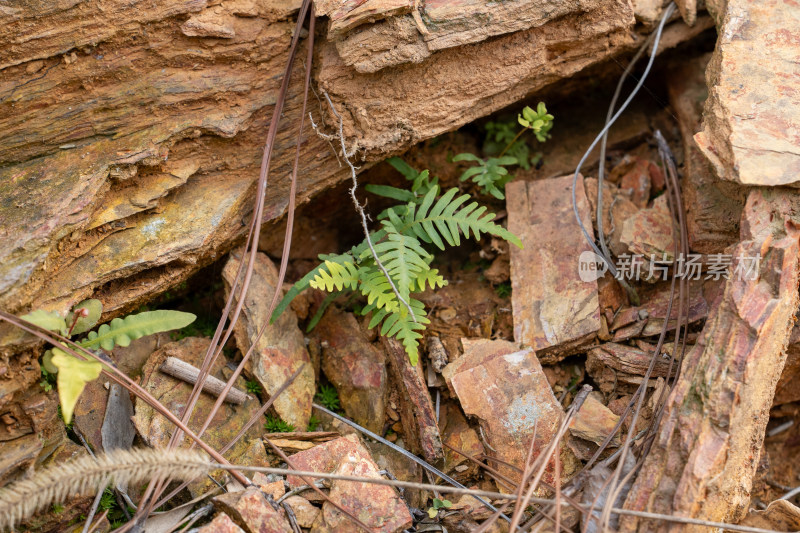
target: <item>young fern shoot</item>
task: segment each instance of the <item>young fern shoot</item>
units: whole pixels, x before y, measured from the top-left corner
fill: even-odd
[[[494,221],[495,215],[476,202],[470,202],[469,194],[459,195],[458,188],[452,188],[440,196],[440,186],[424,172],[414,176],[410,173],[403,173],[415,184],[420,183],[416,191],[404,191],[400,189],[371,187],[371,192],[390,198],[404,198],[407,203],[392,207],[381,213],[381,228],[370,235],[374,250],[385,270],[378,268],[366,239],[347,253],[336,255],[320,255],[322,263],[295,284],[273,314],[273,321],[295,296],[308,287],[330,292],[349,290],[359,292],[368,303],[360,312],[364,315],[371,314],[370,327],[381,325],[381,335],[397,338],[403,345],[412,363],[416,365],[419,355],[419,341],[429,320],[423,303],[413,296],[429,287],[434,289],[448,284],[437,269],[431,267],[434,256],[424,248],[430,244],[443,251],[446,246],[459,246],[462,237],[479,239],[483,233],[502,238],[522,248],[521,240]],[[402,305],[398,293],[408,305]]]

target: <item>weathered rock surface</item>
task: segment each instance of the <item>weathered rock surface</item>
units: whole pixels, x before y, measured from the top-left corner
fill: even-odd
[[[229,516],[223,513],[218,513],[212,521],[198,529],[198,533],[245,533],[244,530],[234,523]]]
[[[586,399],[580,409],[570,423],[569,430],[573,436],[599,444],[601,444],[614,429],[619,420],[619,416],[615,415],[612,411],[597,399],[594,394],[590,394]],[[616,435],[609,445],[613,446],[619,445],[619,435]]]
[[[521,239],[524,249],[511,246],[512,301],[514,318],[514,336],[516,341],[534,349],[540,361],[547,363],[554,362],[579,350],[593,339],[600,327],[600,317],[596,281],[583,281],[580,276],[578,258],[590,249],[574,216],[571,200],[572,175],[558,178],[529,182],[518,181],[507,184],[508,229]],[[591,235],[591,216],[582,181],[580,177],[576,187],[577,204],[584,225]]]
[[[383,533],[393,533],[411,526],[412,518],[406,505],[395,489],[391,487],[364,483],[337,480],[332,483],[329,498],[346,509],[375,531]],[[294,455],[290,456],[291,463],[301,470],[320,472],[333,472],[343,475],[379,478],[378,468],[356,435],[349,435]],[[323,507],[312,528],[312,532],[350,532],[355,527],[350,519],[326,502]],[[302,479],[289,475],[286,482],[293,487],[304,485]]]
[[[239,492],[230,492],[213,498],[212,501],[215,507],[230,517],[232,521],[248,533],[261,533],[265,532],[276,533],[294,533],[282,510],[276,510],[267,500],[264,494],[256,487],[251,487]]]
[[[297,428],[305,428],[308,424],[315,387],[314,372],[304,341],[303,335],[297,325],[297,318],[292,310],[286,309],[274,323],[267,326],[248,362],[246,368],[258,381],[266,392],[271,395],[301,367],[305,365],[299,376],[275,401],[273,406],[282,419]],[[265,254],[257,252],[253,274],[240,317],[234,329],[237,346],[243,354],[249,350],[263,325],[269,320],[269,307],[277,288],[278,270]],[[243,250],[239,248],[232,253],[222,272],[227,295],[233,286]],[[240,280],[237,295],[242,286]]]
[[[477,417],[488,445],[490,455],[523,469],[526,455],[536,432],[533,447],[533,458],[537,457],[549,444],[557,431],[563,416],[563,410],[554,395],[538,360],[530,348],[520,350],[515,344],[504,341],[481,340],[470,343],[463,356],[447,366],[443,373],[449,387],[458,398],[462,408],[467,415]],[[501,464],[496,467],[504,475],[516,481],[520,479],[520,472]],[[565,451],[562,455],[562,474],[568,476],[574,467],[574,460],[565,459]],[[553,482],[552,459],[543,478],[546,482]]]
[[[313,505],[306,499],[300,496],[291,496],[285,500],[285,503],[289,505],[293,512],[299,526],[305,528],[311,528],[321,511],[320,508]]]
[[[724,293],[716,302],[697,345],[684,357],[682,375],[668,397],[661,424],[650,452],[625,503],[628,508],[736,523],[746,510],[775,388],[786,359],[785,353],[798,304],[798,278],[800,267],[799,219],[800,197],[791,189],[755,189],[750,193],[743,213],[741,242],[734,250],[734,274],[726,283]],[[622,530],[660,531],[669,529],[665,523],[626,519],[622,521]],[[739,276],[737,267],[760,253],[761,258],[755,275]],[[700,531],[701,527],[687,526],[686,531]]]
[[[17,4],[4,11],[0,39],[0,122],[2,205],[0,209],[0,234],[5,245],[0,253],[0,305],[15,312],[31,306],[61,310],[91,295],[103,300],[106,319],[128,311],[223,255],[245,231],[265,136],[287,56],[297,1],[241,6],[241,2],[170,1],[131,5],[103,0],[87,5],[62,2],[42,7],[37,2]],[[344,118],[347,137],[370,162],[500,109],[541,88],[637,46],[641,42],[629,4],[620,0],[583,0],[577,4],[532,0],[521,5],[444,3],[425,7],[434,17],[420,26],[411,13],[371,25],[362,23],[376,18],[367,5],[356,11],[360,25],[334,44],[319,38],[314,85],[329,92]],[[285,126],[278,130],[264,220],[274,220],[285,212],[302,93],[292,88],[288,94]],[[303,203],[316,192],[347,177],[327,143],[307,128],[300,155],[298,201]],[[372,74],[359,72],[399,63],[418,61]],[[292,80],[301,78],[303,67],[299,60]]]
[[[775,395],[773,401],[773,405],[780,405],[792,402],[800,401],[800,326],[796,325],[792,331],[788,348],[786,362],[782,373],[775,390]]]
[[[170,356],[176,357],[197,367],[201,366],[204,355],[210,343],[209,339],[189,337],[166,345],[154,352],[143,369],[142,386],[174,414],[181,416],[192,388],[189,384],[162,373],[158,370],[163,360]],[[259,399],[251,398],[239,406],[227,403],[222,404],[203,437],[204,441],[217,450],[226,445],[260,408]],[[154,447],[166,447],[175,426],[138,397],[135,403],[134,424],[138,433],[147,444]],[[259,424],[254,424],[237,443],[224,456],[232,461],[246,457],[251,461],[245,464],[266,466],[266,457],[259,439],[262,429]],[[187,426],[198,432],[213,406],[217,398],[202,392]],[[211,374],[221,379],[225,379],[223,358],[219,358],[212,367]],[[255,439],[261,446],[260,458],[250,449]],[[245,389],[245,379],[240,376],[234,384],[238,387]],[[188,446],[188,440],[184,437],[184,444]]]
[[[722,253],[725,248],[738,242],[740,217],[747,191],[738,185],[716,177],[710,164],[694,142],[694,135],[700,131],[703,108],[709,90],[705,82],[705,72],[711,55],[704,55],[689,61],[683,60],[670,69],[667,86],[671,106],[675,111],[683,140],[684,156],[683,178],[681,182],[690,250],[700,253]]]
[[[798,106],[796,80],[800,73],[800,48],[796,45],[800,31],[800,16],[794,2],[783,0],[728,0],[722,7],[718,41],[706,74],[710,92],[705,107],[703,130],[694,137],[698,145],[710,162],[719,177],[746,185],[792,185],[800,180],[800,110]]]
[[[655,199],[652,207],[639,210],[622,222],[620,241],[627,246],[631,254],[641,256],[647,260],[652,256],[656,261],[672,260],[675,252],[675,239],[673,233],[673,222],[667,202],[667,195],[662,195]]]
[[[314,336],[320,340],[322,347],[322,368],[326,376],[335,386],[339,394],[341,405],[348,417],[371,431],[380,433],[383,428],[386,400],[388,392],[388,381],[385,354],[369,341],[352,313],[346,313],[332,307],[327,311],[314,330]]]

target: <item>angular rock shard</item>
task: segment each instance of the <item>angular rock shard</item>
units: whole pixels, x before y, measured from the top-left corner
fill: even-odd
[[[412,519],[407,506],[394,488],[373,484],[338,480],[333,482],[329,496],[334,501],[353,514],[378,533],[392,533],[403,530],[411,525]],[[290,456],[291,463],[300,470],[319,472],[333,472],[343,475],[379,478],[379,469],[366,449],[355,435],[349,435]],[[326,502],[323,507],[312,528],[312,532],[352,532],[356,527],[350,519]],[[307,484],[302,479],[296,476],[288,476],[286,481],[292,488]]]
[[[327,378],[336,386],[342,407],[349,418],[374,432],[381,432],[383,428],[386,398],[388,391],[388,381],[385,354],[369,341],[352,313],[348,313],[332,308],[327,311],[314,330],[314,336],[320,340],[322,347],[322,368]]]
[[[537,457],[549,444],[558,430],[563,414],[562,408],[556,399],[538,360],[530,348],[520,350],[514,343],[484,340],[470,343],[463,356],[447,366],[443,373],[449,387],[458,398],[465,413],[478,418],[490,454],[519,468],[523,468],[525,458],[533,439],[533,458]],[[516,481],[520,479],[520,472],[501,464],[496,467],[504,475]],[[571,471],[573,462],[562,453],[562,472],[566,477]],[[543,480],[553,483],[552,459]]]
[[[220,496],[216,496],[212,501],[215,507],[229,516],[232,521],[248,533],[294,533],[286,518],[284,511],[275,509],[258,487],[251,487],[239,492],[230,492]]]
[[[542,363],[554,362],[577,351],[593,340],[600,327],[597,280],[583,281],[579,271],[579,259],[582,253],[591,251],[574,216],[571,200],[572,176],[530,182],[517,181],[507,184],[507,207],[509,214],[509,229],[522,240],[525,249],[511,248],[512,301],[514,320],[514,336],[516,341],[533,348]],[[591,216],[582,180],[579,176],[576,188],[577,206],[586,230],[592,235]]]
[[[310,416],[315,384],[313,367],[305,345],[303,335],[297,325],[297,318],[291,309],[286,309],[273,324],[268,326],[259,340],[246,367],[258,381],[266,392],[271,395],[301,367],[305,365],[299,376],[274,402],[274,408],[283,420],[301,430],[306,428]],[[270,319],[268,312],[278,282],[278,270],[264,253],[257,253],[253,273],[240,317],[235,325],[235,336],[238,347],[243,354],[249,350],[262,326]],[[233,285],[243,251],[239,249],[232,253],[222,272],[227,295]],[[241,288],[241,278],[237,290],[237,296]]]
[[[719,177],[746,185],[776,186],[797,184],[800,179],[800,106],[798,102],[796,81],[800,73],[800,48],[796,45],[800,34],[800,15],[794,2],[786,0],[728,0],[724,5],[718,41],[706,74],[710,93],[705,108],[703,130],[695,136],[698,145],[710,162]]]
[[[741,243],[735,248],[733,272],[721,297],[716,300],[698,343],[684,358],[681,377],[668,397],[661,424],[650,452],[625,503],[626,508],[736,523],[746,510],[775,388],[786,358],[785,352],[798,304],[798,282],[800,270],[800,196],[790,189],[754,189],[750,193],[743,213]],[[639,521],[626,517],[622,522],[624,531],[667,531],[666,522]],[[685,531],[701,531],[701,527],[687,526]]]

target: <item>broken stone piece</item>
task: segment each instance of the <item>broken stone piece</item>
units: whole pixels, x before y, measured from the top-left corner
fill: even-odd
[[[313,505],[306,499],[300,496],[295,495],[286,499],[285,502],[292,510],[299,526],[303,528],[310,528],[317,518],[321,511],[321,509]]]
[[[258,487],[250,487],[243,491],[227,493],[213,498],[212,502],[216,508],[228,515],[238,526],[248,533],[261,533],[265,532],[276,533],[294,533],[286,518],[283,510],[275,509]]]
[[[246,367],[258,381],[266,392],[271,395],[303,365],[303,369],[296,379],[275,401],[273,405],[281,419],[297,428],[306,428],[310,417],[315,385],[314,372],[302,333],[297,325],[297,318],[290,309],[286,309],[273,323],[267,326],[251,356]],[[248,351],[262,326],[269,320],[268,311],[278,282],[278,272],[274,265],[264,253],[257,253],[253,273],[242,311],[235,327],[235,336],[237,345],[243,354]],[[223,270],[223,276],[227,295],[232,287],[243,251],[241,247],[232,252]]]
[[[563,410],[554,395],[539,362],[531,348],[519,350],[514,344],[504,341],[486,341],[470,343],[463,356],[447,366],[443,373],[449,387],[458,398],[465,413],[478,418],[490,454],[519,468],[523,467],[526,454],[536,433],[532,457],[537,457],[548,445],[556,434],[563,415]],[[516,481],[520,479],[520,472],[501,464],[496,467],[504,475]],[[543,479],[549,483],[553,482],[553,464],[551,460]],[[564,475],[570,475],[572,465],[565,463],[561,467]]]
[[[579,258],[583,252],[592,252],[574,216],[571,199],[572,175],[531,182],[517,181],[507,184],[507,207],[509,214],[509,230],[521,239],[524,249],[511,246],[512,303],[515,341],[532,347],[542,362],[550,364],[578,351],[592,341],[600,328],[600,319],[596,280],[582,281],[579,272]],[[576,186],[577,205],[583,223],[591,236],[592,230],[590,207],[585,194],[582,176]]]
[[[703,130],[695,135],[695,139],[719,177],[746,185],[773,186],[796,184],[800,178],[800,115],[794,82],[800,73],[800,51],[795,40],[800,30],[800,20],[797,16],[797,6],[790,2],[775,0],[728,0],[722,9],[718,40],[706,73],[709,89],[703,117]]]
[[[337,480],[332,483],[329,498],[358,517],[377,532],[390,533],[403,530],[411,525],[412,518],[406,505],[393,487],[364,483]],[[379,469],[367,450],[355,435],[349,435],[317,446],[311,449],[290,456],[291,464],[300,470],[319,472],[333,472],[344,475],[379,478]],[[313,532],[350,532],[355,527],[350,519],[326,502],[312,529]],[[302,479],[296,476],[288,476],[286,482],[292,488],[307,484]]]
[[[646,207],[649,202],[652,185],[650,175],[650,167],[652,163],[645,159],[637,158],[633,168],[628,172],[622,176],[619,185],[621,192],[628,194],[630,199],[637,207],[642,208]]]
[[[596,398],[595,394],[590,394],[586,399],[578,412],[571,421],[569,426],[569,430],[572,435],[579,438],[593,442],[600,445],[614,429],[619,420],[618,416]],[[618,446],[620,441],[618,433],[612,440],[610,446]]]
[[[197,531],[197,533],[245,533],[245,531],[235,524],[230,517],[223,513],[218,513],[211,522],[201,527]]]
[[[142,386],[174,414],[181,416],[193,386],[158,371],[159,366],[168,357],[173,356],[199,367],[210,343],[210,339],[189,337],[166,345],[153,353],[143,369]],[[230,441],[260,408],[259,400],[250,397],[240,406],[223,403],[203,436],[203,440],[216,449],[220,449]],[[138,397],[135,402],[134,424],[139,435],[150,447],[165,448],[175,428],[173,424]],[[237,443],[224,456],[235,463],[241,458],[242,463],[255,466],[268,466],[264,447],[259,438],[262,430],[259,424],[254,424]],[[217,398],[202,392],[187,426],[194,431],[199,431]],[[226,379],[222,372],[225,365],[224,357],[220,357],[211,368],[211,374],[221,379]],[[238,388],[245,389],[245,378],[239,375],[235,383]],[[188,438],[184,437],[184,444],[188,444]],[[202,483],[211,483],[207,478]]]
[[[654,200],[652,207],[643,209],[627,218],[622,224],[620,241],[627,246],[631,254],[640,255],[647,260],[652,255],[659,261],[671,261],[675,252],[675,242],[673,232],[673,220],[667,202],[667,195],[662,195]]]
[[[442,431],[443,442],[459,451],[474,458],[486,452],[477,432],[468,425],[467,421],[455,404],[448,404],[444,414],[445,424]],[[458,473],[464,476],[477,472],[477,466],[463,455],[457,453],[445,447],[445,463],[448,473],[454,470],[460,465],[465,464],[470,468]]]
[[[326,376],[338,391],[341,404],[347,416],[359,424],[374,432],[382,432],[384,419],[386,398],[388,391],[386,360],[384,353],[369,342],[353,314],[332,308],[327,311],[314,330],[315,335],[322,343],[322,368]]]

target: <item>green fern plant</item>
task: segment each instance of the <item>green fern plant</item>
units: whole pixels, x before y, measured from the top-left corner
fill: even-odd
[[[481,187],[484,194],[490,194],[499,199],[504,199],[504,185],[513,178],[506,167],[517,165],[527,170],[532,165],[538,164],[542,154],[530,155],[530,148],[521,138],[525,132],[531,131],[539,142],[544,142],[550,137],[554,116],[548,113],[544,103],[540,102],[535,110],[527,105],[518,116],[516,123],[524,127],[515,133],[515,122],[490,121],[486,125],[487,134],[483,147],[485,153],[491,157],[484,159],[470,153],[461,153],[452,158],[454,162],[465,161],[478,163],[463,172],[460,178],[462,182],[469,179]]]
[[[500,237],[521,247],[519,239],[500,225],[493,222],[495,216],[476,202],[469,202],[469,195],[460,195],[456,187],[439,196],[439,185],[426,178],[422,182],[428,191],[422,196],[406,197],[408,203],[385,210],[380,229],[370,234],[370,241],[381,264],[388,274],[389,279],[376,262],[367,240],[343,254],[324,254],[320,256],[322,263],[297,282],[288,292],[276,309],[272,317],[273,322],[302,290],[311,287],[329,292],[358,291],[368,302],[361,310],[361,315],[371,314],[370,329],[381,324],[380,335],[397,338],[403,345],[412,363],[416,364],[418,357],[418,345],[425,327],[429,323],[423,303],[412,296],[429,287],[433,289],[446,285],[447,281],[431,266],[434,256],[425,249],[426,244],[441,249],[460,244],[462,236],[479,238],[484,233]]]
[[[97,323],[102,315],[102,305],[99,300],[91,299],[79,303],[71,310],[65,319],[55,312],[36,310],[20,318],[49,331],[56,332],[65,337],[70,337],[89,331],[85,338],[75,343],[90,351],[102,350],[109,351],[117,346],[126,347],[134,340],[147,335],[181,328],[195,321],[195,315],[185,312],[165,310],[149,311],[114,319],[108,324],[103,324],[95,331],[90,331]],[[103,365],[95,360],[80,360],[57,346],[45,352],[42,363],[43,369],[50,375],[56,375],[61,410],[65,424],[70,425],[76,403],[86,384],[98,377],[103,369]]]

